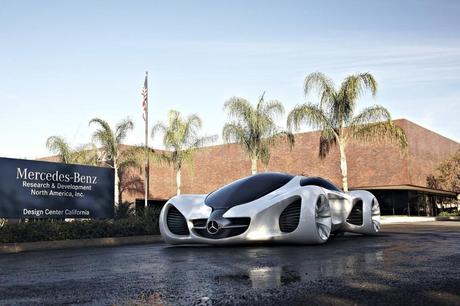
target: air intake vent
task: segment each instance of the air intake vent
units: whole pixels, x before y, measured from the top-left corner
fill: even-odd
[[[176,207],[172,206],[171,206],[168,211],[167,216],[167,224],[168,228],[173,234],[180,235],[188,235],[189,233],[186,220],[184,216],[178,211]]]
[[[195,227],[199,227],[206,228],[207,223],[207,219],[195,219],[193,220],[192,221],[192,222],[194,226]]]
[[[346,221],[351,224],[359,226],[362,226],[363,224],[363,204],[362,200],[358,200],[353,207]]]
[[[287,206],[283,211],[280,216],[279,221],[279,226],[281,231],[287,233],[293,232],[298,226],[300,217],[301,207],[301,199],[299,198],[292,203]]]

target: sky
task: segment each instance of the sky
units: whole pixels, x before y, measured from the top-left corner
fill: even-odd
[[[348,75],[360,72],[371,72],[378,81],[379,90],[375,99],[367,95],[359,101],[360,108],[375,104],[385,105],[394,118],[405,118],[454,140],[460,140],[460,0],[381,1],[168,1],[46,1],[0,0],[0,157],[35,158],[50,154],[45,145],[48,137],[54,135],[63,136],[74,146],[90,142],[94,127],[88,126],[89,119],[96,117],[103,118],[113,125],[122,118],[131,117],[136,127],[126,140],[127,144],[143,144],[144,124],[142,117],[141,94],[145,71],[149,71],[149,94],[150,122],[166,121],[168,110],[175,109],[186,115],[197,113],[203,120],[203,135],[221,134],[222,125],[229,120],[222,107],[225,101],[234,96],[242,97],[254,103],[264,91],[266,99],[279,99],[288,111],[298,104],[319,101],[315,95],[304,97],[303,81],[310,72],[320,71],[331,77],[338,85]],[[161,139],[149,140],[153,147],[161,148]],[[285,117],[279,120],[280,127],[285,124]]]

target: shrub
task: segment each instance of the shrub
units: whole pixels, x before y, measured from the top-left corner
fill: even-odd
[[[446,211],[442,211],[444,212],[439,213],[439,216],[445,217],[452,216],[458,216],[460,215],[460,211],[454,211],[450,212]]]
[[[123,219],[133,215],[134,213],[134,208],[133,210],[134,203],[124,202],[122,204],[121,202],[115,210],[115,219]]]
[[[151,208],[145,211],[144,214],[138,216],[132,215],[125,218],[112,220],[111,219],[99,220],[87,220],[68,222],[61,220],[41,220],[33,222],[26,222],[15,224],[6,224],[0,228],[0,243],[24,242],[45,241],[94,238],[119,237],[159,234],[159,228],[158,224],[159,216],[159,209]]]

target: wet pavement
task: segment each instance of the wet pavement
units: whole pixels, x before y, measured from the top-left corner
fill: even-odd
[[[429,222],[416,224],[386,225],[378,237],[367,237],[355,235],[333,238],[323,246],[297,246],[287,245],[219,247],[201,246],[189,246],[173,247],[161,244],[68,250],[60,250],[0,255],[0,304],[65,304],[180,305],[338,305],[362,304],[371,305],[460,305],[460,222]]]

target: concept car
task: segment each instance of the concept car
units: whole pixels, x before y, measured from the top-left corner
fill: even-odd
[[[194,243],[217,244],[234,244],[264,242],[296,243],[303,244],[320,244],[326,242],[331,235],[346,232],[365,234],[376,234],[380,229],[380,209],[377,199],[368,191],[358,190],[345,193],[328,181],[318,177],[295,176],[282,173],[261,173],[237,180],[206,195],[179,195],[170,199],[163,208],[160,215],[160,229],[163,239],[169,244],[187,244]]]

